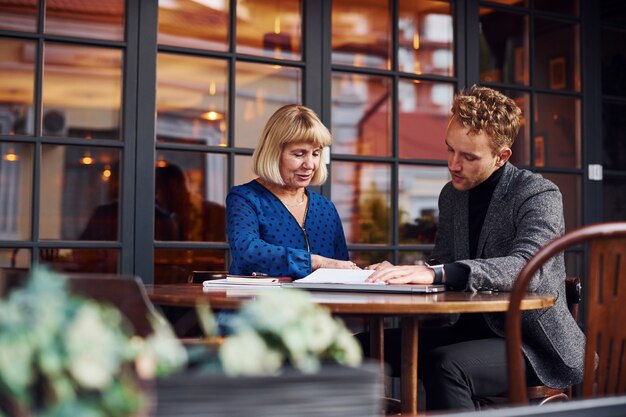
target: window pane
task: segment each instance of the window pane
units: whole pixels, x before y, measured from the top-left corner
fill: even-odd
[[[58,1],[46,1],[45,33],[50,34],[72,36],[84,38],[91,38],[113,40],[124,40],[124,18],[125,0],[94,1],[90,0],[74,0],[70,2]]]
[[[252,157],[245,155],[235,155],[234,170],[235,171],[234,178],[234,185],[244,184],[258,177],[253,173],[252,168]]]
[[[556,174],[545,174],[544,172],[543,176],[557,185],[561,192],[563,200],[565,224],[566,230],[572,230],[581,226],[582,226],[582,181],[580,175]]]
[[[283,0],[271,2],[266,0],[237,0],[237,52],[258,55],[295,60],[301,60],[302,17],[300,0]]]
[[[453,17],[450,4],[446,1],[430,0],[399,0],[399,39],[398,60],[399,70],[419,74],[434,74],[448,76],[454,75],[453,61],[454,51],[453,43],[454,39]]]
[[[455,87],[451,84],[438,83],[415,80],[400,80],[398,87],[399,135],[399,157],[404,158],[411,158],[443,160],[447,159],[446,147],[444,141]]]
[[[192,0],[159,0],[158,21],[158,43],[163,44],[191,48],[223,51],[228,49],[229,6],[230,2],[226,0],[196,1]]]
[[[31,254],[29,249],[23,248],[0,248],[0,268],[10,268],[29,269],[31,264]],[[0,277],[2,272],[0,271]],[[0,289],[0,293],[2,292]]]
[[[624,76],[626,69],[626,31],[606,30],[602,31],[602,91],[605,94],[626,97],[626,77]]]
[[[120,50],[95,47],[74,46],[51,43],[46,43],[44,50],[42,135],[102,139],[120,139],[121,117],[120,115],[122,86],[122,54]]]
[[[612,221],[626,221],[626,179],[617,179],[605,178],[603,181],[603,195],[604,199],[603,204],[604,208],[603,213],[603,221],[607,222]]]
[[[333,138],[332,153],[337,154],[388,156],[391,155],[391,79],[384,77],[334,72],[332,78],[332,128]]]
[[[603,22],[622,25],[626,25],[626,3],[622,0],[600,0],[601,18]]]
[[[225,155],[196,152],[172,151],[158,151],[157,156],[157,163],[155,175],[155,240],[212,241],[225,242],[225,208],[227,168],[227,160]]]
[[[106,273],[115,274],[119,272],[118,266],[119,250],[113,249],[72,249],[72,253],[74,265],[68,264],[68,267],[75,268],[75,269],[64,268],[65,271],[72,272]]]
[[[33,164],[33,146],[29,144],[24,144],[8,142],[0,142],[0,240],[30,240],[31,232]]]
[[[0,0],[0,29],[5,30],[29,32],[37,32],[37,12],[38,14],[37,0],[24,0],[20,1],[6,0]]]
[[[529,125],[530,117],[530,94],[521,92],[509,90],[504,90],[503,93],[507,96],[513,99],[522,112],[520,120],[520,129],[517,137],[512,147],[512,151],[511,162],[516,165],[530,165],[530,150],[531,152]],[[536,164],[539,158],[536,154],[535,158]]]
[[[401,244],[434,244],[435,235],[437,230],[439,212],[438,207],[438,197],[444,185],[451,179],[447,168],[422,166],[401,165],[398,174],[399,187],[398,208],[399,239]]]
[[[186,283],[188,278],[192,271],[222,271],[227,269],[226,260],[226,254],[224,250],[194,249],[183,249],[157,248],[154,252],[155,265],[154,266],[154,284],[163,284]]]
[[[535,9],[540,10],[547,11],[555,13],[562,13],[571,15],[578,16],[579,12],[579,0],[534,0],[534,5]]]
[[[374,68],[390,69],[391,45],[391,21],[389,0],[332,0],[332,63]]]
[[[626,124],[624,123],[626,112],[626,104],[608,103],[604,103],[602,112],[603,118],[602,146],[603,164],[605,169],[626,171]]]
[[[157,70],[157,89],[156,93],[157,109],[157,141],[164,142],[180,142],[216,146],[227,146],[227,133],[228,87],[227,76],[228,68],[226,60],[193,57],[162,53],[158,55]]]
[[[375,244],[390,243],[390,229],[391,223],[390,196],[391,166],[387,164],[342,162],[334,161],[332,167],[331,199],[335,205],[341,218],[348,243],[371,243]]]
[[[580,99],[542,94],[536,94],[535,99],[535,127],[534,150],[536,166],[576,168],[581,167],[581,135],[580,120],[581,106]]]
[[[382,248],[379,250],[370,250],[350,251],[350,259],[362,268],[367,266],[387,260],[388,261],[393,261],[393,253]]]
[[[114,241],[119,240],[118,228],[120,187],[119,170],[120,151],[113,149],[71,146],[43,145],[41,157],[41,175],[39,187],[40,197],[40,239],[91,240],[103,240]]]
[[[535,19],[535,57],[534,61],[535,71],[535,79],[534,83],[536,87],[560,90],[566,89],[580,91],[580,34],[579,25],[559,21],[544,19]]]
[[[35,42],[13,40],[0,37],[0,135],[32,134],[34,125],[32,120],[33,116],[34,84],[34,66],[36,46]]]
[[[484,82],[496,82],[527,85],[529,81],[528,56],[528,15],[505,12],[488,8],[480,8],[480,32],[479,37],[480,59],[480,80]]]
[[[503,4],[511,6],[522,7],[527,7],[528,5],[528,0],[489,0],[490,2]]]
[[[418,265],[429,260],[430,258],[431,251],[401,251],[399,254],[399,260],[398,265]]]
[[[39,251],[40,262],[49,265],[53,270],[64,272],[118,273],[118,260],[119,254],[117,249],[79,249],[57,248],[41,248]]]
[[[300,69],[283,66],[237,62],[236,69],[235,128],[235,146],[239,147],[254,148],[266,122],[275,111],[284,105],[293,103],[302,104],[302,74]]]

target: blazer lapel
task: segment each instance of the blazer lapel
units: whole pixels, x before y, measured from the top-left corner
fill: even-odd
[[[499,217],[500,213],[504,212],[504,198],[508,191],[510,182],[513,177],[514,169],[513,165],[507,162],[505,166],[503,167],[504,171],[493,193],[484,221],[479,238],[476,253],[477,258],[480,258],[483,252],[485,245],[490,234],[495,228],[493,227],[494,223],[499,222]]]

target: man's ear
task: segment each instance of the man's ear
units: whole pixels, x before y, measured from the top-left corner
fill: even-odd
[[[506,147],[500,150],[497,155],[496,164],[499,167],[503,166],[509,159],[510,158],[512,154],[512,150],[510,148]]]

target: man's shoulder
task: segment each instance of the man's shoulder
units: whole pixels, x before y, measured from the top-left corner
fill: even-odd
[[[554,190],[559,191],[558,186],[551,181],[540,174],[526,169],[518,168],[510,164],[510,168],[506,174],[508,178],[507,184],[508,190],[517,192],[521,190],[527,190],[530,192],[536,192]]]

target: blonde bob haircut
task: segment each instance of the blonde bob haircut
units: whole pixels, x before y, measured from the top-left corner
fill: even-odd
[[[306,142],[315,144],[323,148],[331,145],[332,139],[330,132],[311,109],[301,105],[290,104],[279,108],[270,118],[267,122],[260,137],[259,142],[253,154],[252,167],[255,174],[265,181],[279,185],[285,185],[280,173],[280,159],[282,151],[286,145],[295,142]],[[319,185],[325,182],[328,174],[326,164],[321,161],[311,180],[311,185]]]

